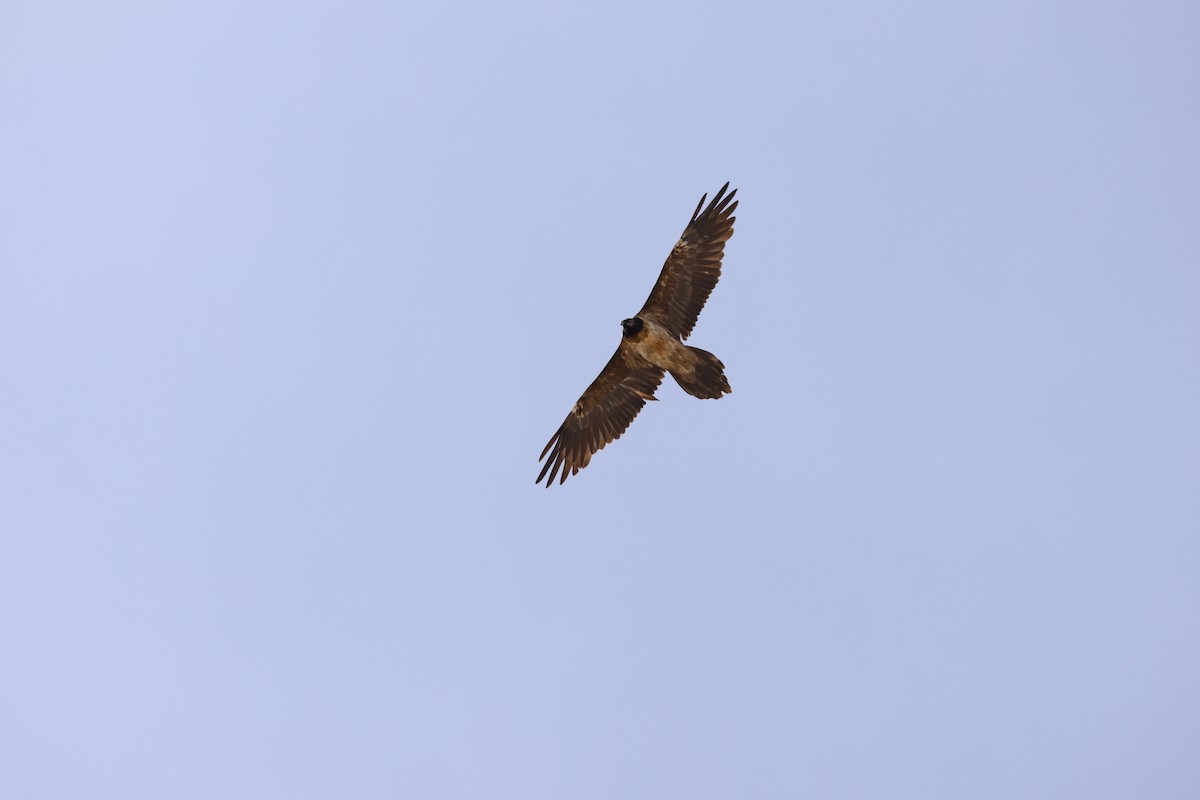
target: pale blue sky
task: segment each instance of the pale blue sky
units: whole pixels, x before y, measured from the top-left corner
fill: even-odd
[[[481,4],[40,2],[0,10],[0,649],[0,796],[8,798],[1096,798],[1200,797],[1200,9],[1192,3]],[[691,340],[723,358],[734,394],[698,402],[668,382],[626,435],[562,488],[535,487],[538,452],[619,341],[619,321],[639,307],[697,200],[729,179],[742,200],[724,274]]]

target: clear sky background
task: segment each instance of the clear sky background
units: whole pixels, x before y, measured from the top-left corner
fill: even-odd
[[[0,17],[0,796],[8,798],[1198,798],[1200,784],[1200,9],[1193,2],[959,3],[10,3]],[[723,276],[690,341],[721,356],[735,391],[720,401],[694,401],[669,381],[624,436],[563,487],[536,487],[537,454],[619,341],[619,321],[639,308],[699,197],[730,179],[742,200]]]

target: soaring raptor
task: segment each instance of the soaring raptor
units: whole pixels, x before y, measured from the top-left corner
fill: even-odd
[[[539,461],[550,455],[537,478],[549,487],[560,474],[559,484],[588,465],[593,455],[624,432],[647,401],[658,399],[653,396],[667,370],[686,392],[701,399],[716,399],[731,391],[722,362],[709,352],[681,343],[690,336],[700,313],[719,278],[725,242],[732,236],[737,204],[727,182],[705,209],[703,196],[684,232],[672,250],[646,302],[637,315],[622,321],[622,338],[618,348],[600,374],[584,392],[542,452]]]

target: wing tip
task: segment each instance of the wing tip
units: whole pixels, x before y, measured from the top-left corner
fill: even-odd
[[[692,218],[693,223],[701,218],[711,215],[717,215],[723,217],[729,217],[738,204],[734,199],[738,190],[729,191],[731,181],[727,181],[715,195],[712,200],[701,214],[707,194],[703,196]]]

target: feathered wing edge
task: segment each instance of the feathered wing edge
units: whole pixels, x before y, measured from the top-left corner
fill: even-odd
[[[548,488],[558,476],[560,484],[587,466],[594,454],[621,436],[647,402],[656,399],[653,395],[663,379],[664,370],[656,368],[631,369],[625,364],[620,346],[606,367],[584,393],[542,451],[538,461],[546,460],[535,483],[545,480]]]
[[[702,197],[683,233],[666,260],[657,280],[639,315],[650,313],[683,341],[689,337],[708,298],[719,280],[725,244],[733,234],[734,212],[737,208],[736,189],[726,194],[730,184],[726,182],[705,208],[706,194]]]

